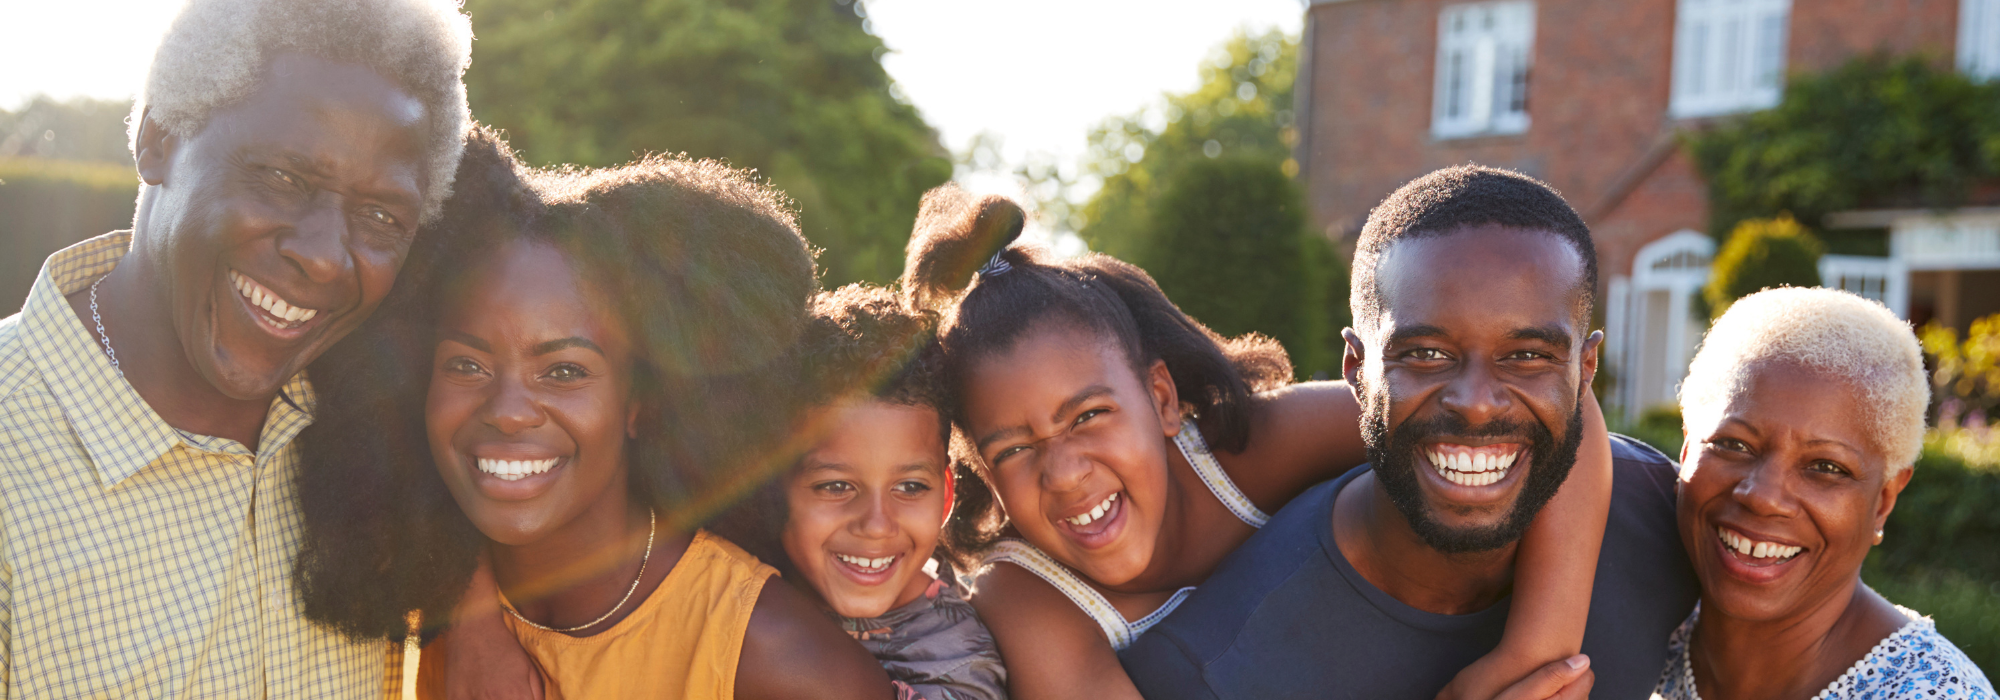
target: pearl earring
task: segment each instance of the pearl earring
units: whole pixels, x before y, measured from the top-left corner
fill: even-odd
[[[1884,539],[1884,531],[1879,529],[1875,532],[1874,543],[1878,545],[1882,543]]]

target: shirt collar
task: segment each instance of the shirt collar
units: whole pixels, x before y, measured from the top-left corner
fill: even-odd
[[[132,233],[120,230],[77,243],[50,256],[37,276],[21,315],[32,359],[98,472],[104,488],[112,488],[181,443],[207,451],[249,453],[241,444],[223,439],[182,433],[166,423],[119,373],[103,349],[96,332],[73,312],[65,296],[81,291],[111,272],[130,249]],[[317,398],[303,371],[288,380],[272,404],[258,443],[267,455],[281,449],[309,423]]]

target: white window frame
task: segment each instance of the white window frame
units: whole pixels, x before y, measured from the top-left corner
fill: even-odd
[[[1535,10],[1533,0],[1501,0],[1445,6],[1439,16],[1437,61],[1435,65],[1432,132],[1437,139],[1525,132],[1528,128],[1527,93],[1534,44]]]
[[[1961,72],[1976,79],[1986,80],[2000,77],[2000,0],[1962,0],[1958,21],[1957,60]]]
[[[1678,0],[1674,45],[1671,112],[1674,117],[1703,117],[1776,107],[1783,95],[1791,0]]]

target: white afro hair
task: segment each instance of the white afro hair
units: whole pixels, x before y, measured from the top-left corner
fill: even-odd
[[[365,65],[404,88],[426,107],[428,143],[423,221],[432,220],[448,196],[470,120],[462,74],[470,61],[471,26],[455,0],[190,0],[175,18],[156,51],[130,122],[130,137],[135,140],[141,118],[148,117],[171,133],[190,136],[200,131],[213,111],[242,100],[256,90],[269,60],[278,53],[295,52],[328,60]]]
[[[1678,392],[1683,418],[1692,435],[1712,429],[1731,400],[1747,389],[1756,370],[1773,360],[1848,379],[1870,426],[1868,437],[1890,462],[1892,476],[1913,465],[1921,449],[1930,392],[1920,347],[1911,327],[1881,304],[1844,291],[1821,288],[1783,287],[1756,292],[1735,302],[1710,328]]]

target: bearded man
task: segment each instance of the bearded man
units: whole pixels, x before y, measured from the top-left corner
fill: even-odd
[[[380,696],[384,680],[384,645],[347,639],[301,617],[291,575],[301,532],[293,438],[311,421],[315,398],[303,368],[370,315],[395,281],[420,224],[436,214],[448,194],[470,122],[461,76],[470,58],[470,22],[450,0],[194,0],[179,13],[158,49],[130,123],[140,191],[133,228],[84,241],[47,259],[21,312],[0,322],[0,697],[348,698]]]
[[[1464,165],[1434,172],[1401,187],[1372,212],[1358,243],[1352,275],[1355,328],[1345,329],[1344,373],[1364,410],[1362,430],[1372,463],[1299,495],[1228,559],[1179,609],[1121,656],[1131,677],[1147,698],[1349,697],[1430,700],[1463,668],[1496,646],[1505,628],[1519,539],[1565,481],[1583,440],[1582,422],[1602,334],[1588,330],[1597,282],[1595,249],[1586,226],[1553,189],[1515,172]],[[1647,698],[1665,660],[1663,641],[1692,607],[1698,590],[1675,531],[1675,468],[1665,456],[1626,437],[1612,436],[1613,489],[1582,647],[1588,667],[1571,666],[1560,697]]]

